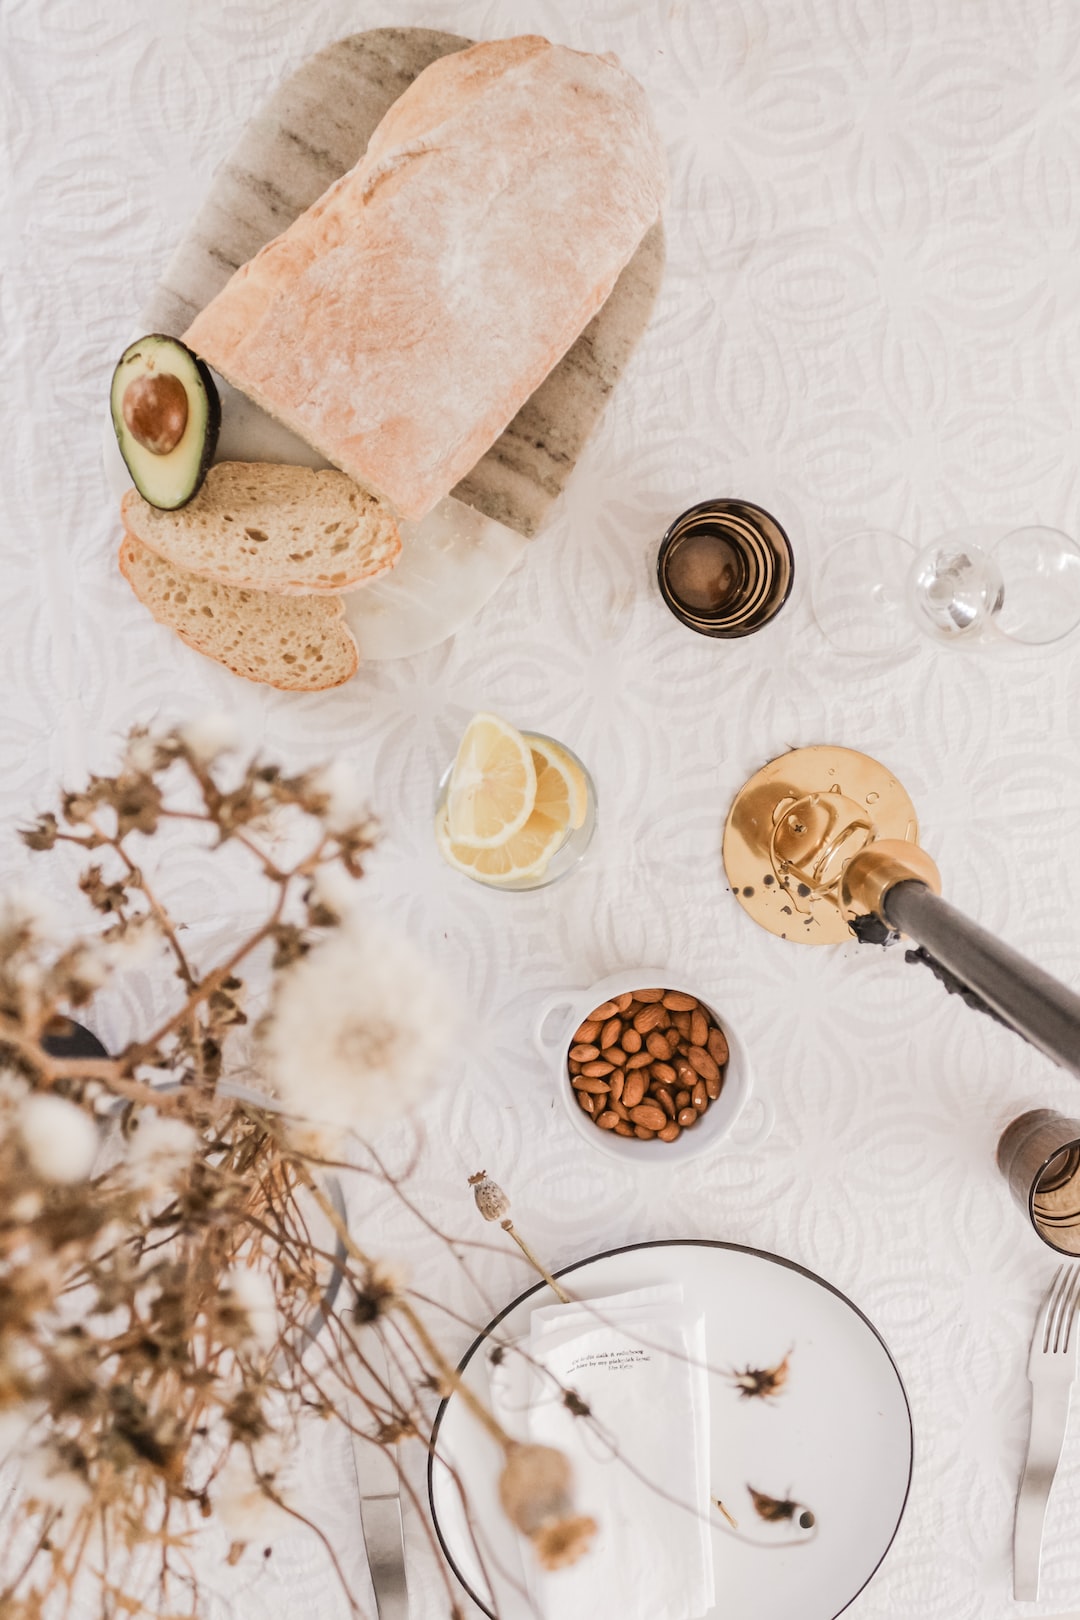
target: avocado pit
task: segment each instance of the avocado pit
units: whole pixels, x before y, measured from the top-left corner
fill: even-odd
[[[171,373],[164,372],[137,376],[128,385],[123,395],[122,412],[125,424],[136,442],[155,455],[167,455],[179,444],[187,425],[189,412],[187,391],[179,378]]]

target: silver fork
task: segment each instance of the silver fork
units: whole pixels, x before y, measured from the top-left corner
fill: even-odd
[[[1080,1264],[1058,1267],[1039,1312],[1032,1337],[1027,1374],[1033,1390],[1028,1450],[1017,1498],[1013,1546],[1014,1598],[1021,1601],[1038,1599],[1043,1533],[1047,1506],[1065,1437],[1072,1388],[1077,1368],[1077,1351],[1080,1335],[1075,1329],[1075,1316],[1080,1288]]]

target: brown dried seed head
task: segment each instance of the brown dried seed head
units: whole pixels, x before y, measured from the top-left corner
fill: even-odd
[[[527,1536],[533,1535],[545,1524],[568,1515],[572,1508],[572,1468],[565,1454],[551,1447],[512,1442],[507,1451],[506,1460],[498,1485],[500,1503],[511,1522]]]
[[[492,1221],[506,1217],[510,1210],[510,1200],[500,1187],[487,1175],[486,1171],[481,1171],[469,1177],[469,1184],[473,1189],[476,1206],[485,1220]]]

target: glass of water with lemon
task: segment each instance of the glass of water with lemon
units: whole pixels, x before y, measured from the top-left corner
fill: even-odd
[[[521,732],[495,714],[483,713],[474,716],[461,740],[455,760],[439,783],[435,823],[437,844],[447,863],[477,882],[499,889],[531,890],[557,882],[581,860],[590,842],[596,825],[596,794],[587,769],[566,745],[539,733]]]

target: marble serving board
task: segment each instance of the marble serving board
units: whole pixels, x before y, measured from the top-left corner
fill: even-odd
[[[397,568],[374,585],[348,594],[345,607],[363,658],[388,658],[417,652],[446,638],[477,612],[514,566],[564,486],[650,316],[663,272],[665,239],[659,223],[647,235],[598,314],[473,470],[426,519],[403,526],[404,551]],[[182,336],[195,315],[220,291],[234,271],[280,233],[358,160],[383,115],[427,65],[474,42],[450,33],[409,27],[375,29],[343,38],[312,57],[273,93],[216,174],[206,200],[140,314],[139,331]],[[324,466],[321,456],[219,378],[223,420],[217,460],[272,460]],[[109,478],[119,494],[130,482],[110,431],[106,449]]]

